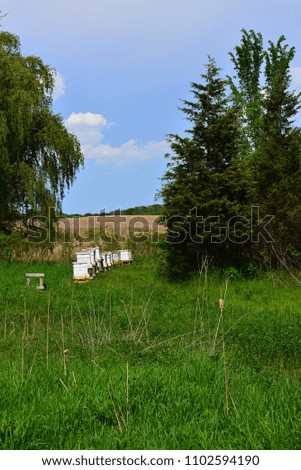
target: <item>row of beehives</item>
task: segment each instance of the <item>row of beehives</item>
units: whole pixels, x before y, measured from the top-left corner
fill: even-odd
[[[88,250],[76,253],[77,261],[73,263],[73,281],[84,281],[92,279],[100,272],[103,272],[109,269],[115,264],[131,263],[132,259],[131,250],[119,250],[112,252],[102,252],[100,248],[96,247]]]

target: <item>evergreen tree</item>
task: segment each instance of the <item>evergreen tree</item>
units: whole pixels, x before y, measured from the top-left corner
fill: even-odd
[[[247,199],[249,170],[233,172],[233,168],[240,167],[240,156],[241,142],[237,107],[231,103],[228,94],[228,81],[221,78],[219,69],[210,57],[201,83],[191,83],[193,101],[183,101],[184,105],[181,109],[193,126],[187,130],[187,136],[169,135],[170,146],[174,153],[169,158],[168,168],[163,178],[163,187],[160,194],[164,202],[164,214],[169,232],[167,248],[170,269],[175,273],[197,269],[203,254],[215,257],[216,262],[225,262],[229,253],[229,236],[228,231],[234,229],[228,225],[231,218],[245,215],[244,203]],[[240,252],[242,246],[236,235],[235,251]],[[240,180],[236,186],[234,180],[239,173]]]
[[[263,39],[260,33],[243,30],[241,44],[230,54],[236,75],[226,81],[221,78],[214,60],[210,59],[200,84],[192,83],[193,101],[185,101],[182,110],[192,125],[187,131],[186,136],[170,135],[169,140],[173,155],[168,155],[169,161],[167,170],[163,178],[162,196],[170,243],[167,247],[169,269],[174,270],[175,265],[179,272],[196,269],[201,256],[205,253],[214,258],[215,263],[238,265],[263,252],[268,243],[274,253],[290,250],[295,255],[301,251],[299,235],[301,228],[301,130],[294,122],[300,107],[300,94],[291,89],[290,65],[296,50],[287,46],[284,35],[275,44],[270,41],[266,51],[263,47]]]

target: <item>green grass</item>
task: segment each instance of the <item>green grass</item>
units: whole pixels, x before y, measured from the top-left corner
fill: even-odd
[[[300,287],[285,274],[264,275],[254,280],[233,279],[228,282],[222,317],[218,305],[219,298],[225,296],[225,281],[214,274],[207,276],[204,272],[198,277],[184,283],[170,283],[158,274],[158,258],[136,258],[133,265],[116,267],[87,284],[72,284],[72,266],[61,264],[27,264],[1,261],[0,294],[0,449],[299,449],[301,442],[301,304]],[[45,272],[47,288],[44,292],[25,287],[25,272]]]

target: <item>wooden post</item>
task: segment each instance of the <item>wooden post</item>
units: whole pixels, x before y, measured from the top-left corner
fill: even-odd
[[[45,289],[44,282],[44,273],[27,273],[25,274],[26,278],[26,287],[30,287],[31,283],[31,278],[39,278],[39,285],[35,287],[40,290],[44,290]]]

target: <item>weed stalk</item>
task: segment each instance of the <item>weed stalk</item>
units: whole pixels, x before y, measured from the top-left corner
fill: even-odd
[[[65,349],[65,343],[64,330],[64,326],[63,315],[61,315],[61,326],[62,342],[63,360],[63,364],[64,374],[66,377],[67,373],[67,361],[66,354],[67,356],[68,349]]]
[[[46,334],[46,367],[48,371],[49,365],[49,336],[50,318],[50,294],[48,297],[47,315]]]

